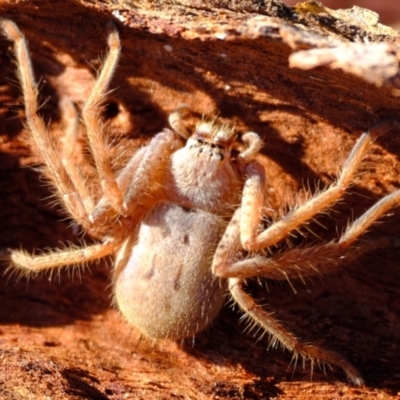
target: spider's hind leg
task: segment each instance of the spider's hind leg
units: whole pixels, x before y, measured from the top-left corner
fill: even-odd
[[[357,369],[342,356],[336,352],[330,351],[314,345],[304,344],[292,333],[284,328],[282,324],[275,319],[272,314],[268,313],[259,305],[255,301],[251,296],[244,291],[242,286],[243,280],[236,278],[229,278],[229,290],[234,300],[240,307],[255,323],[261,327],[274,338],[275,338],[286,348],[294,353],[294,358],[301,356],[305,359],[309,359],[312,363],[315,361],[321,361],[329,365],[334,365],[343,369],[352,383],[358,386],[363,385],[363,378]]]
[[[117,250],[121,243],[109,241],[111,242],[95,244],[90,246],[78,248],[70,248],[63,250],[58,250],[40,255],[31,255],[24,251],[18,250],[10,250],[6,260],[12,264],[12,268],[21,272],[22,275],[36,274],[45,270],[54,270],[68,265],[73,266],[85,265],[87,262],[99,259],[108,256]]]
[[[19,79],[26,113],[27,126],[38,152],[43,159],[44,163],[42,170],[56,189],[56,194],[70,215],[80,224],[84,226],[89,226],[88,214],[81,197],[63,164],[62,159],[59,154],[59,150],[44,121],[38,114],[39,107],[37,95],[38,89],[35,79],[26,39],[15,23],[9,20],[0,20],[0,27],[6,37],[13,42]]]

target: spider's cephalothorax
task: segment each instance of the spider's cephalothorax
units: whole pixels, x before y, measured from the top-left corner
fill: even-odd
[[[178,203],[194,208],[221,214],[226,210],[231,210],[239,204],[243,185],[243,180],[241,168],[245,163],[240,161],[240,155],[232,158],[232,149],[235,144],[236,134],[232,128],[212,122],[202,122],[196,128],[192,136],[187,139],[186,145],[172,154],[166,180],[170,198]],[[255,149],[250,157],[254,158],[261,146],[261,141],[257,134],[248,133],[246,137],[249,142],[249,148]]]
[[[37,90],[25,38],[13,21],[3,20],[0,25],[4,33],[14,44],[19,77],[26,111],[27,127],[38,151],[44,160],[43,171],[53,185],[61,204],[76,223],[96,234],[101,239],[99,243],[82,248],[61,250],[38,256],[31,256],[20,250],[10,250],[10,262],[14,268],[32,273],[69,265],[77,265],[116,253],[113,284],[116,305],[130,322],[150,337],[180,339],[196,334],[210,325],[225,301],[227,292],[249,318],[296,355],[341,367],[354,384],[361,385],[363,381],[357,369],[340,355],[313,345],[304,344],[268,313],[242,288],[245,278],[293,279],[337,270],[345,254],[348,260],[360,253],[360,247],[350,246],[384,213],[400,201],[400,191],[396,191],[382,199],[351,224],[337,241],[288,250],[268,257],[264,249],[276,245],[319,213],[325,211],[344,195],[376,134],[382,133],[384,126],[377,126],[359,138],[333,185],[291,210],[281,219],[263,228],[266,168],[256,160],[262,144],[258,135],[252,132],[244,133],[238,143],[234,129],[206,121],[200,122],[192,136],[188,133],[182,121],[185,106],[170,115],[171,128],[156,135],[143,147],[136,151],[118,175],[113,173],[99,105],[104,98],[117,65],[120,52],[119,36],[115,30],[107,38],[110,49],[95,85],[82,111],[82,121],[85,127],[86,139],[94,160],[95,169],[88,162],[84,169],[77,168],[72,158],[73,146],[67,139],[73,136],[76,120],[71,122],[59,151],[42,118],[38,115]],[[88,169],[95,178],[89,188],[81,172]]]

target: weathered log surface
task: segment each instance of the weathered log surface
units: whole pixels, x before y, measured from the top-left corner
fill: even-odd
[[[399,116],[398,77],[399,40],[395,33],[367,18],[340,16],[312,3],[294,11],[275,0],[265,2],[247,1],[109,1],[69,0],[64,2],[0,0],[1,16],[15,21],[28,38],[36,76],[41,79],[42,112],[56,136],[60,134],[59,100],[68,95],[80,109],[93,84],[96,71],[106,51],[107,22],[113,20],[121,34],[123,52],[105,114],[112,132],[133,148],[166,126],[168,113],[184,102],[200,113],[217,114],[234,122],[240,131],[250,129],[263,135],[265,162],[269,169],[269,201],[276,208],[307,186],[314,192],[319,180],[322,186],[331,183],[359,134],[379,121]],[[396,398],[400,391],[400,290],[399,249],[384,249],[365,256],[355,265],[347,265],[336,274],[306,283],[294,282],[297,293],[287,284],[269,284],[269,291],[256,286],[250,290],[291,329],[307,342],[323,341],[326,347],[339,351],[360,368],[368,384],[362,388],[350,387],[341,371],[327,369],[326,375],[316,366],[312,376],[309,364],[288,367],[292,356],[278,348],[267,350],[268,340],[240,334],[244,327],[236,311],[226,308],[216,324],[192,343],[149,342],[130,326],[110,306],[110,269],[105,261],[71,280],[67,270],[49,280],[48,275],[17,282],[14,276],[0,274],[0,399],[239,399],[269,399]],[[79,243],[80,238],[60,210],[48,204],[49,190],[30,166],[41,161],[24,144],[23,111],[15,78],[10,43],[0,39],[0,186],[1,249],[21,247],[30,251],[59,246],[69,241]],[[314,227],[315,232],[327,241],[341,231],[347,220],[360,214],[378,199],[400,186],[400,135],[396,130],[378,139],[347,199],[335,207],[336,213],[321,220],[328,229]],[[400,232],[398,208],[365,236],[371,240],[382,235],[397,236]],[[292,66],[308,67],[311,55],[315,69],[289,68],[289,57]],[[364,46],[368,42],[381,43],[379,49]],[[351,46],[352,57],[342,57]],[[290,54],[301,50],[309,53]]]

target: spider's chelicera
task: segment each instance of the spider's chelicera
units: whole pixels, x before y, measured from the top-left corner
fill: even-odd
[[[377,126],[359,138],[333,185],[292,210],[281,219],[268,225],[263,224],[265,193],[265,168],[256,160],[263,143],[253,131],[243,134],[239,143],[232,127],[205,120],[198,124],[193,133],[188,132],[182,119],[188,108],[181,107],[169,117],[171,128],[159,133],[133,155],[122,170],[114,175],[101,120],[101,105],[116,67],[120,53],[119,37],[115,29],[108,37],[109,51],[92,92],[82,111],[82,121],[95,166],[86,166],[97,179],[97,185],[85,185],[86,178],[73,162],[75,121],[68,126],[62,144],[55,143],[38,112],[37,89],[25,38],[13,21],[3,20],[1,26],[4,33],[14,44],[18,70],[26,111],[27,127],[33,139],[35,147],[44,161],[43,172],[50,179],[60,202],[75,222],[102,239],[100,243],[81,248],[71,248],[33,257],[17,249],[9,252],[13,267],[25,272],[37,272],[69,265],[77,265],[115,253],[114,280],[115,303],[127,320],[147,335],[154,338],[182,339],[197,334],[211,323],[225,302],[227,292],[253,323],[264,329],[274,340],[298,355],[341,367],[354,384],[362,385],[362,377],[355,367],[339,354],[314,345],[304,344],[259,305],[242,289],[245,278],[260,277],[280,280],[314,275],[337,270],[345,254],[347,258],[357,255],[350,247],[373,222],[400,200],[400,190],[388,195],[350,225],[337,241],[289,250],[268,258],[262,250],[276,244],[341,198],[352,180],[364,156],[381,128]],[[64,102],[62,109],[71,111],[72,104]]]

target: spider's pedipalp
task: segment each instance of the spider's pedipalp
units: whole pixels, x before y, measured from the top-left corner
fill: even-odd
[[[243,141],[248,147],[238,155],[239,161],[243,163],[248,163],[255,158],[260,151],[263,146],[263,142],[259,136],[259,135],[253,132],[247,132],[241,136]]]
[[[169,116],[168,120],[170,127],[184,139],[188,139],[191,135],[190,134],[186,128],[183,122],[183,119],[188,115],[190,115],[191,111],[190,107],[188,105],[184,104],[183,104],[173,111]]]

